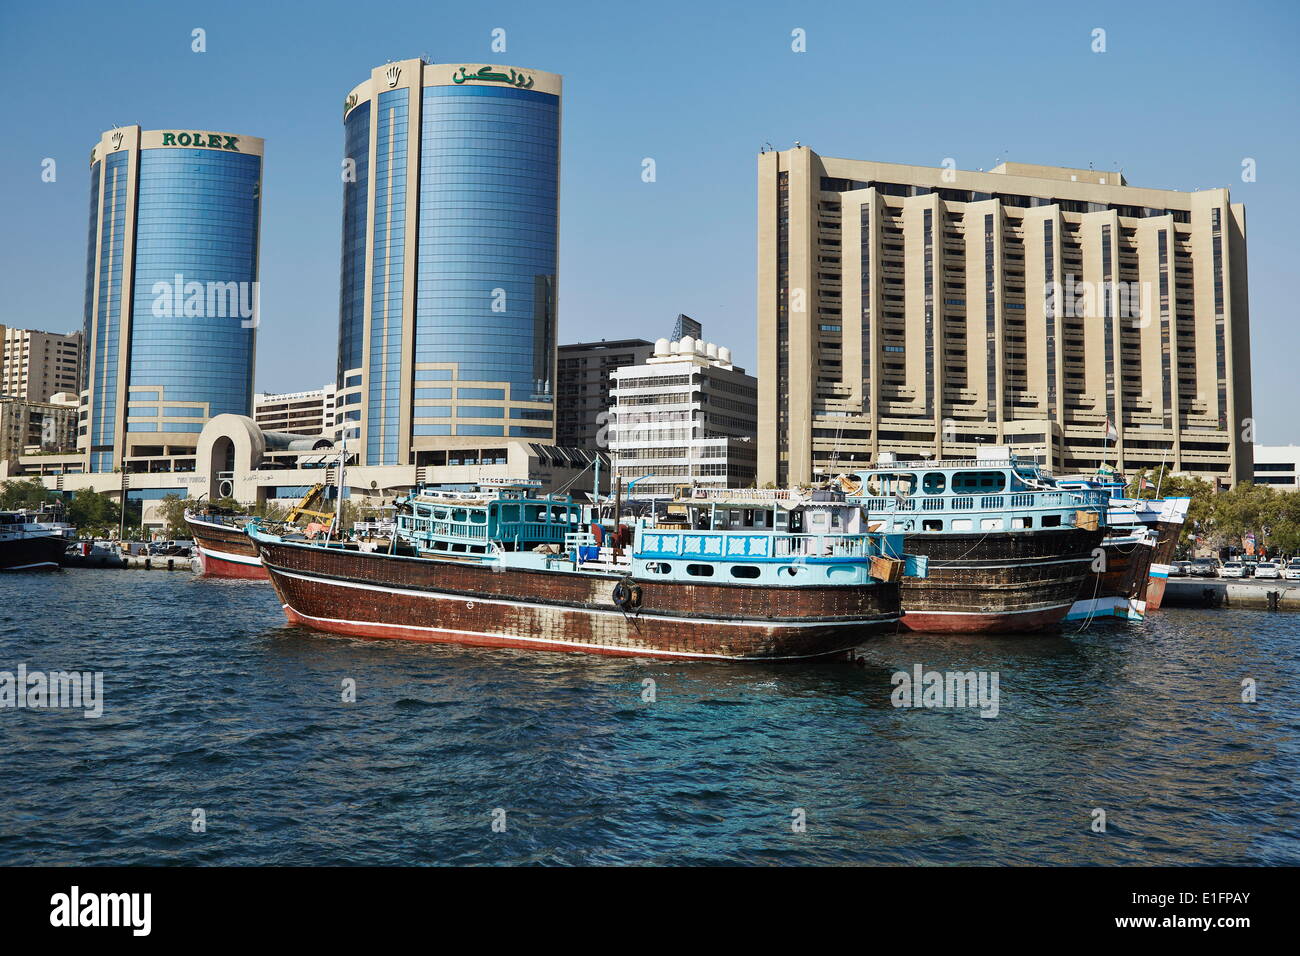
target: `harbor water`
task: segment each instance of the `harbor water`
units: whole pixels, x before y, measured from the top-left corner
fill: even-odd
[[[0,708],[0,770],[8,791],[0,807],[0,864],[1158,864],[1300,864],[1300,661],[1295,652],[1300,616],[1256,610],[1165,609],[1139,627],[1106,621],[1067,625],[1056,635],[1008,637],[894,634],[861,646],[856,662],[773,665],[637,660],[347,639],[289,627],[269,584],[100,568],[0,578],[0,670],[103,672],[102,716],[87,718],[81,709]],[[997,674],[997,716],[973,707],[897,707],[894,674],[915,669]],[[1243,703],[1243,680],[1257,699]]]

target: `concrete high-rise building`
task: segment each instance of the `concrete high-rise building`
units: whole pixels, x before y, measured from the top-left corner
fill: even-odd
[[[0,394],[35,402],[45,402],[57,392],[76,393],[79,386],[82,346],[82,334],[78,332],[63,334],[16,328],[0,325]]]
[[[986,173],[821,157],[805,146],[758,157],[759,481],[788,485],[843,471],[888,450],[906,457],[971,457],[980,444],[1008,444],[1059,471],[1086,471],[1106,462],[1126,470],[1160,466],[1225,484],[1251,476],[1251,402],[1244,208],[1222,188],[1188,192],[1133,187],[1117,172],[1004,163]]]
[[[252,408],[263,140],[249,136],[194,130],[146,130],[133,126],[106,131],[90,153],[91,182],[85,296],[82,413],[77,444],[87,452],[88,471],[98,473],[136,466],[164,467],[177,456],[192,455],[205,421],[222,413],[249,415]]]
[[[259,393],[254,396],[254,420],[259,427],[267,431],[287,432],[300,435],[320,435],[334,438],[336,385],[332,382],[321,388],[299,392],[283,393]]]
[[[554,401],[561,76],[513,67],[429,63],[414,58],[380,66],[346,97],[338,407],[350,441],[365,465],[430,465],[435,449],[475,447],[490,438],[554,441]]]
[[[41,454],[75,450],[78,408],[77,399],[73,392],[52,395],[49,401],[38,401],[0,396],[0,462],[12,463],[25,454]]]
[[[557,443],[569,447],[579,447],[594,450],[601,448],[602,430],[606,429],[612,385],[611,373],[618,369],[642,363],[653,355],[654,345],[642,338],[561,345],[558,350],[556,399]]]
[[[732,363],[729,349],[687,337],[679,341],[657,340],[653,355],[641,364],[616,369],[611,409],[610,444],[613,470],[633,497],[670,497],[677,486],[694,484],[705,487],[748,487],[754,484],[756,467],[757,381]]]

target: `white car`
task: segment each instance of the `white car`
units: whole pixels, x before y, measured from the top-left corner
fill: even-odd
[[[1219,571],[1219,576],[1225,578],[1244,578],[1246,574],[1245,566],[1240,562],[1226,562]]]
[[[1294,560],[1283,569],[1283,577],[1287,580],[1300,580],[1300,560]]]
[[[1258,579],[1278,579],[1282,577],[1282,572],[1280,567],[1276,562],[1265,561],[1258,564],[1255,570],[1255,577]]]

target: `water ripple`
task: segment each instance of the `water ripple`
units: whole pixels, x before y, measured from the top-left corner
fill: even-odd
[[[9,785],[0,813],[0,864],[808,864],[1296,864],[1300,858],[1298,674],[1295,618],[1252,611],[1166,611],[1139,629],[1097,621],[1084,631],[1034,638],[896,634],[861,647],[859,662],[788,666],[638,661],[331,638],[286,626],[273,593],[265,584],[104,569],[0,579],[0,670],[103,670],[106,705],[98,721],[68,711],[0,710],[0,770]],[[891,675],[919,663],[928,669],[998,671],[1001,712],[896,709]],[[1249,676],[1260,689],[1257,703],[1241,703],[1241,681]],[[1107,813],[1105,834],[1089,827],[1098,807]],[[206,832],[192,831],[195,809],[206,815]],[[344,702],[345,681],[355,682],[356,702]]]

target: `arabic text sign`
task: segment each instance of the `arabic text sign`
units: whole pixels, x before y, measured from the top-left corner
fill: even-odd
[[[496,72],[490,66],[485,66],[474,72],[463,66],[454,73],[452,79],[454,84],[462,84],[468,82],[488,82],[503,83],[521,89],[531,89],[534,84],[533,76],[517,72],[513,68],[509,69],[509,73]]]

